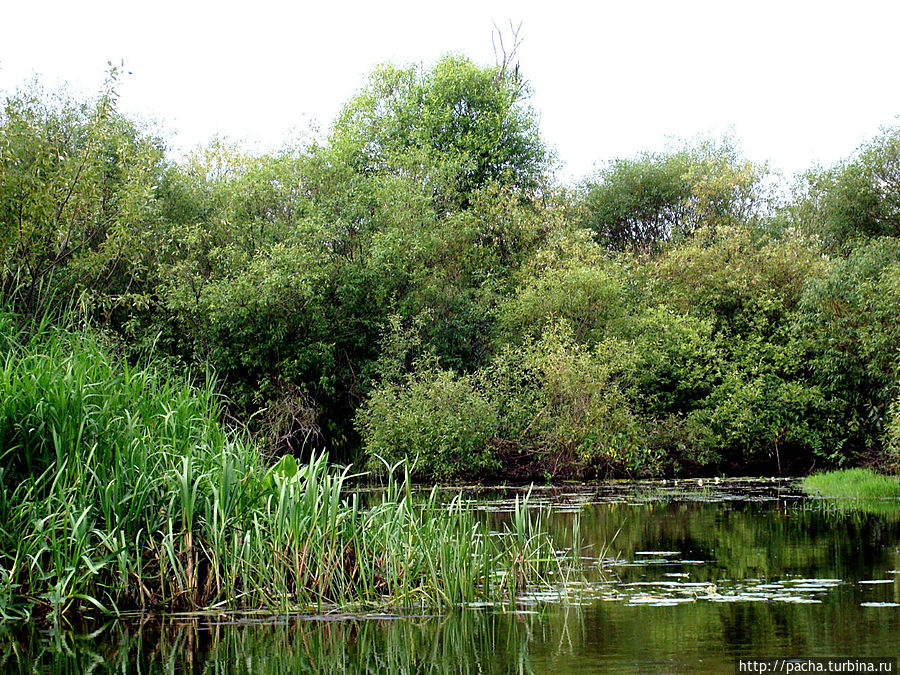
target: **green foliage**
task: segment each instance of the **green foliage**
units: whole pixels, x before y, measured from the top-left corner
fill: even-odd
[[[33,335],[27,328],[18,328],[15,321],[4,314],[4,356],[0,421],[0,445],[3,449],[7,487],[15,486],[16,482],[41,475],[52,465],[59,467],[89,454],[97,464],[98,476],[106,476],[125,452],[153,456],[153,461],[177,461],[195,451],[220,449],[227,439],[215,418],[218,404],[212,386],[197,390],[175,378],[165,379],[168,373],[119,368],[97,338],[52,329],[47,323],[36,326]],[[118,491],[139,480],[137,473],[115,476]],[[130,460],[117,468],[135,472],[143,469],[139,462]]]
[[[684,337],[686,344],[706,344],[710,375],[700,388],[686,392],[688,418],[684,422],[695,429],[702,429],[695,455],[730,465],[756,461],[770,462],[773,470],[782,471],[799,457],[823,454],[832,461],[841,448],[831,426],[839,419],[839,405],[827,401],[816,381],[809,379],[810,348],[805,331],[797,325],[804,287],[823,274],[825,262],[797,239],[773,239],[752,228],[721,229],[714,241],[704,244],[696,240],[675,248],[661,257],[655,268],[655,290],[662,303],[699,319],[707,332],[701,343]],[[690,384],[691,377],[682,373],[678,381]],[[696,366],[688,366],[689,372],[697,374]]]
[[[501,468],[501,462],[516,464],[523,457],[553,473],[591,470],[600,472],[653,470],[654,459],[641,448],[637,422],[604,364],[586,346],[575,341],[565,323],[549,327],[539,340],[526,339],[523,345],[503,349],[492,363],[470,375],[458,375],[422,361],[412,367],[412,374],[398,380],[386,381],[372,394],[357,417],[367,454],[391,460],[416,457],[421,472],[443,478],[488,474]]]
[[[810,344],[813,377],[828,397],[845,403],[844,442],[850,450],[879,448],[888,407],[897,394],[897,385],[900,380],[900,361],[897,350],[900,339],[900,242],[893,238],[877,238],[859,246],[845,259],[836,261],[825,276],[810,283],[804,294],[799,324]]]
[[[549,157],[539,137],[535,114],[523,103],[528,89],[517,73],[508,73],[497,68],[480,67],[464,57],[447,55],[429,69],[382,66],[373,72],[366,87],[349,102],[337,120],[331,141],[335,149],[346,157],[356,171],[401,174],[412,171],[419,182],[429,185],[441,201],[453,200],[457,194],[465,201],[470,193],[493,182],[530,191],[541,185]]]
[[[7,591],[14,597],[28,597],[60,614],[85,602],[111,610],[118,604],[151,603],[147,588],[162,582],[159,592],[169,597],[167,564],[182,588],[192,582],[191,531],[201,528],[198,505],[218,488],[229,490],[218,495],[228,503],[253,499],[253,485],[239,479],[255,470],[255,453],[241,449],[218,421],[220,403],[211,384],[198,389],[162,370],[120,367],[96,338],[40,325],[32,333],[21,330],[6,316],[3,337],[7,349],[0,379],[0,438],[3,447],[2,506],[3,529],[0,533],[0,564],[9,571]],[[166,545],[177,560],[164,558]]]
[[[614,250],[647,253],[658,253],[667,242],[688,238],[700,229],[712,233],[720,228],[748,222],[762,205],[761,184],[763,169],[741,160],[728,141],[720,145],[706,143],[665,154],[642,154],[633,159],[613,160],[594,177],[583,184],[576,214],[579,225],[593,230],[599,242]]]
[[[482,475],[498,467],[488,442],[499,432],[496,407],[471,376],[435,369],[422,369],[399,384],[385,384],[374,391],[358,414],[358,421],[367,453],[373,457],[380,457],[391,463],[406,458],[415,461],[416,468],[423,473],[441,478],[471,475]]]
[[[637,314],[615,335],[604,340],[599,347],[599,354],[626,389],[632,401],[643,412],[652,416],[687,413],[697,406],[720,381],[724,358],[713,334],[713,321],[675,312],[669,308],[661,305]]]
[[[884,447],[888,466],[895,471],[900,469],[900,395],[891,404],[888,410],[888,420],[885,428]]]
[[[18,310],[35,315],[70,305],[108,330],[131,360],[150,353],[178,367],[212,368],[229,399],[227,415],[247,419],[273,457],[326,447],[343,460],[418,457],[421,474],[444,477],[506,471],[522,476],[615,472],[708,471],[714,466],[795,469],[822,460],[832,464],[896,458],[900,284],[896,130],[889,130],[835,169],[810,174],[801,190],[775,215],[769,210],[766,169],[744,161],[728,138],[614,161],[572,193],[554,186],[526,84],[515,68],[481,66],[453,54],[428,67],[379,67],[345,107],[325,138],[270,154],[255,154],[218,139],[179,162],[165,162],[160,142],[116,110],[116,69],[98,98],[85,104],[34,89],[8,97],[0,117],[0,245],[3,298]],[[31,464],[11,463],[18,476],[50,465],[42,449]]]
[[[321,286],[325,270],[319,265],[316,251],[301,243],[291,245],[278,243],[264,251],[259,251],[250,260],[230,261],[220,258],[216,269],[221,277],[203,280],[177,275],[177,270],[165,278],[160,290],[165,309],[183,321],[184,338],[189,339],[195,358],[212,364],[235,385],[245,385],[249,392],[258,391],[261,396],[271,395],[271,391],[260,390],[259,385],[267,379],[283,379],[313,382],[327,366],[330,348]]]
[[[749,227],[725,229],[709,246],[693,240],[665,254],[655,267],[654,274],[658,279],[657,293],[662,301],[682,311],[713,320],[717,331],[733,336],[757,333],[771,336],[772,330],[784,324],[798,305],[806,282],[821,272],[823,260],[797,240],[772,240]]]
[[[828,251],[847,253],[860,238],[887,236],[900,237],[900,128],[894,127],[885,130],[881,135],[861,147],[854,156],[832,168],[808,173],[801,195],[792,209],[792,217],[802,229],[816,237]]]
[[[87,291],[89,302],[108,312],[119,306],[132,307],[146,304],[146,275],[153,258],[152,237],[141,225],[154,219],[154,187],[162,165],[162,151],[158,142],[144,134],[116,110],[117,71],[113,67],[104,90],[95,102],[79,103],[60,93],[54,99],[35,86],[6,98],[0,111],[0,259],[2,263],[2,299],[28,312],[40,314],[50,308],[51,297]]]
[[[670,238],[686,234],[689,226],[686,220],[690,190],[682,156],[666,156],[644,155],[632,160],[620,159],[609,164],[596,179],[585,184],[580,216],[581,223],[595,231],[600,241],[612,249],[650,252]]]
[[[614,322],[621,319],[626,311],[626,304],[630,297],[627,287],[627,275],[618,262],[601,259],[588,262],[569,260],[560,265],[539,270],[535,276],[527,279],[506,303],[500,320],[505,334],[512,342],[528,337],[537,338],[552,324],[564,321],[571,329],[576,341],[593,344],[601,340]]]
[[[311,201],[307,181],[316,179],[318,168],[313,158],[291,152],[255,157],[218,140],[194,153],[185,166],[168,170],[160,210],[172,219],[159,229],[166,234],[159,243],[160,261],[155,275],[156,294],[154,311],[136,317],[127,327],[132,342],[149,342],[186,362],[213,365],[228,391],[248,417],[266,407],[269,411],[255,418],[262,422],[276,452],[321,443],[323,430],[332,447],[346,452],[346,439],[334,418],[343,415],[327,405],[344,394],[349,386],[342,379],[353,364],[340,365],[345,334],[353,335],[362,318],[353,323],[341,320],[347,309],[345,268],[332,253],[340,227],[323,221],[321,208]]]
[[[734,366],[721,383],[691,416],[709,431],[705,441],[709,449],[725,464],[734,466],[761,461],[782,473],[798,455],[804,456],[826,454],[833,450],[823,442],[830,438],[829,429],[822,424],[831,420],[830,408],[821,391],[802,382],[773,373],[755,374]]]
[[[641,443],[638,422],[602,360],[587,346],[577,341],[566,322],[548,326],[539,339],[526,339],[523,345],[502,350],[492,366],[484,371],[483,378],[498,406],[502,437],[508,450],[539,456],[549,472],[591,470],[605,473],[611,471],[654,471],[655,458],[646,455]]]
[[[466,370],[483,363],[489,355],[490,340],[496,312],[510,285],[512,273],[544,237],[543,209],[533,201],[523,201],[520,195],[495,184],[474,194],[469,208],[438,218],[432,213],[415,220],[415,212],[397,223],[391,222],[373,236],[371,246],[363,263],[369,287],[385,305],[407,319],[427,313],[434,319],[428,325],[423,336],[444,365],[459,370]]]
[[[265,489],[273,492],[277,490],[279,484],[292,483],[298,483],[306,477],[306,471],[298,467],[295,457],[289,454],[283,456],[277,463],[272,466],[264,476],[262,485]]]

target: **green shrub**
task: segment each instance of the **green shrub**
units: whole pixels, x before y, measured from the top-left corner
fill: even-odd
[[[800,381],[784,378],[773,372],[755,375],[735,369],[728,373],[723,381],[691,416],[695,422],[704,425],[709,431],[706,442],[727,466],[738,466],[761,462],[785,472],[798,457],[825,456],[833,461],[833,449],[826,442],[830,435],[827,421],[833,418],[828,401],[824,399],[820,391]]]
[[[527,340],[521,347],[509,347],[500,353],[492,366],[482,374],[498,407],[502,439],[514,447],[542,458],[548,466],[601,471],[654,471],[654,459],[644,452],[637,422],[625,397],[611,377],[607,367],[590,348],[575,340],[568,325],[563,322],[551,327],[537,340]]]
[[[888,420],[885,428],[884,449],[888,466],[895,471],[900,470],[900,395],[891,404],[888,411]]]
[[[413,374],[400,383],[387,383],[376,389],[358,413],[357,422],[368,455],[393,463],[406,458],[415,462],[416,471],[441,478],[471,475],[482,475],[498,468],[488,442],[498,434],[498,420],[496,407],[472,377],[430,367]]]
[[[579,342],[594,344],[605,336],[611,324],[623,317],[627,311],[630,295],[627,283],[627,272],[615,261],[600,258],[590,261],[569,260],[539,272],[523,283],[514,296],[507,301],[502,311],[500,322],[505,335],[513,342],[519,342],[524,338],[538,339],[550,327],[563,321],[567,323],[574,339]]]
[[[900,380],[900,352],[896,349],[900,341],[900,240],[892,238],[872,239],[859,246],[845,259],[836,261],[825,277],[811,280],[804,292],[800,315],[797,320],[798,328],[808,343],[809,361],[812,382],[821,388],[826,398],[844,403],[845,413],[838,426],[843,432],[843,443],[849,451],[876,453],[881,446],[889,406],[898,393],[897,387]]]
[[[608,338],[598,346],[598,355],[608,366],[637,410],[651,416],[686,413],[697,407],[719,382],[723,366],[721,349],[713,335],[713,321],[679,313],[663,305],[646,310],[632,317],[615,336]]]

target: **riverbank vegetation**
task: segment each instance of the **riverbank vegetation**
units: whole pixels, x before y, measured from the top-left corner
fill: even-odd
[[[883,475],[867,469],[855,468],[810,475],[804,478],[802,485],[807,492],[829,498],[848,499],[869,499],[900,498],[900,479],[894,476]]]
[[[94,100],[76,100],[35,86],[8,95],[0,115],[2,302],[27,321],[55,322],[64,303],[115,343],[121,360],[146,374],[139,364],[168,363],[150,379],[162,391],[169,376],[161,372],[216,372],[215,392],[207,385],[203,400],[220,401],[203,413],[154,411],[124,403],[138,391],[110,394],[117,410],[74,410],[67,422],[43,420],[46,435],[5,446],[7,493],[62,500],[76,524],[86,506],[66,492],[69,473],[88,470],[66,454],[105,460],[88,462],[99,487],[118,470],[115,453],[143,453],[131,440],[112,441],[142,423],[165,442],[151,453],[165,475],[184,477],[172,503],[172,549],[159,548],[158,565],[188,566],[184,534],[212,485],[233,471],[239,484],[257,460],[238,455],[213,420],[244,420],[264,456],[298,455],[302,465],[317,449],[359,469],[415,460],[415,477],[483,480],[765,472],[792,473],[866,463],[896,469],[900,457],[900,128],[885,129],[844,161],[786,182],[748,161],[731,139],[694,141],[665,151],[609,160],[576,186],[561,186],[518,68],[480,65],[454,54],[428,66],[378,67],[325,134],[299,145],[259,154],[219,139],[183,158],[171,158],[153,131],[121,114],[116,97],[117,71]],[[148,589],[148,596],[200,593],[196,560],[178,588]],[[126,538],[169,532],[167,520],[121,530]],[[129,562],[116,575],[146,574]]]
[[[222,403],[209,379],[193,385],[167,367],[127,368],[99,338],[47,324],[22,328],[16,317],[0,315],[4,357],[0,376],[0,618],[96,611],[264,608],[287,610],[300,608],[453,606],[476,601],[510,601],[525,587],[562,571],[562,564],[539,518],[519,503],[505,531],[489,532],[458,500],[448,504],[436,491],[413,501],[408,470],[395,465],[383,490],[367,500],[346,490],[347,472],[330,467],[324,454],[299,465],[290,454],[271,467],[260,455],[254,442],[222,425]]]

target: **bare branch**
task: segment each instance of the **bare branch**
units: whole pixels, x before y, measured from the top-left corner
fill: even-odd
[[[499,85],[510,80],[513,84],[516,97],[520,95],[524,84],[521,79],[518,61],[513,65],[522,40],[519,36],[522,25],[521,21],[516,27],[510,19],[509,24],[509,31],[512,37],[512,46],[508,52],[503,37],[503,31],[493,22],[494,30],[491,38],[497,69],[496,83]],[[510,78],[509,70],[513,70]]]

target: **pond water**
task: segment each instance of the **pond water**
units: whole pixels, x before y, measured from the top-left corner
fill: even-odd
[[[216,672],[228,673],[365,672],[406,673],[705,673],[735,672],[736,658],[842,656],[897,657],[900,653],[900,501],[855,506],[804,498],[793,481],[626,482],[576,488],[533,490],[529,504],[544,511],[561,548],[571,548],[576,540],[583,569],[555,590],[535,590],[520,597],[517,605],[468,607],[440,614],[287,616],[153,617],[95,627],[91,633],[0,628],[0,672]],[[493,527],[502,528],[516,491],[469,492],[470,503]]]

